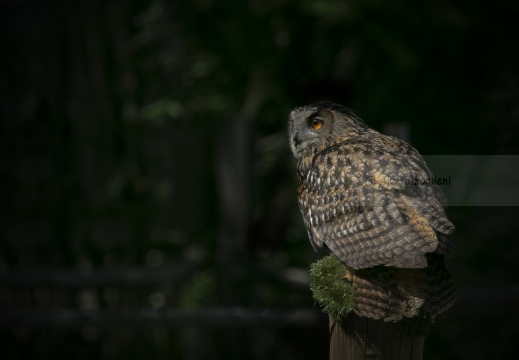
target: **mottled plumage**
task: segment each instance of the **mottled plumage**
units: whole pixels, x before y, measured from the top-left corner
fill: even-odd
[[[361,316],[389,321],[417,315],[422,309],[434,318],[452,305],[455,299],[455,292],[446,263],[453,254],[453,246],[450,236],[454,231],[454,225],[447,219],[444,208],[445,200],[440,188],[430,181],[433,177],[419,153],[410,145],[396,138],[381,134],[369,128],[350,110],[340,105],[324,103],[296,108],[291,112],[289,122],[289,138],[292,151],[298,162],[297,169],[299,181],[298,200],[311,243],[316,248],[325,245],[352,270],[345,277],[351,281],[355,290],[355,312]]]

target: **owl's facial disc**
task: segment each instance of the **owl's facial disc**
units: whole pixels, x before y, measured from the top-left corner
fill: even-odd
[[[318,142],[318,136],[307,129],[302,128],[304,129],[296,130],[294,133],[291,140],[292,140],[293,147],[294,147],[296,151],[300,151],[307,147],[307,146]]]
[[[290,135],[290,143],[293,154],[297,157],[302,156],[306,149],[314,148],[324,141],[324,133],[328,132],[332,121],[327,114],[317,110],[315,107],[302,107],[294,110],[290,115],[290,127],[289,131]]]
[[[322,133],[328,126],[327,121],[315,108],[307,107],[294,109],[290,115],[290,127],[289,131],[290,135],[290,146],[295,157],[301,156],[305,151],[305,149],[312,148],[318,145],[322,140]]]
[[[295,108],[290,114],[289,121],[289,139],[292,151],[296,158],[306,157],[335,143],[361,136],[367,133],[368,128],[359,117],[349,109],[341,105],[330,103],[320,103]]]
[[[292,132],[292,135],[290,139],[290,142],[293,154],[297,157],[302,155],[305,150],[316,146],[322,141],[319,130],[315,130],[310,127],[309,123],[306,121],[295,126]],[[321,123],[317,123],[315,126],[319,127]]]

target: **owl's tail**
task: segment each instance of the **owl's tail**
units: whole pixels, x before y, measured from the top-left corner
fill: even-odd
[[[407,269],[379,266],[374,268],[355,270],[352,277],[352,282],[355,293],[354,312],[359,316],[375,319],[384,319],[384,321],[398,321],[405,317],[413,317],[419,314],[424,314],[433,320],[452,306],[456,298],[454,286],[451,276],[445,265],[444,256],[437,254],[427,254],[428,267],[420,269]]]

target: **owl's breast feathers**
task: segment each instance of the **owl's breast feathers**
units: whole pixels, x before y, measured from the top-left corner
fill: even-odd
[[[353,269],[362,269],[382,265],[398,268],[427,268],[427,253],[436,253],[451,257],[453,248],[449,235],[454,232],[454,225],[447,219],[444,209],[445,200],[439,187],[431,182],[432,176],[420,154],[408,144],[395,138],[383,135],[373,131],[364,137],[342,141],[299,160],[298,169],[300,184],[298,191],[299,206],[313,247],[325,245],[338,257]]]

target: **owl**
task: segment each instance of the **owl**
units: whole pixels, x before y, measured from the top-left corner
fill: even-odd
[[[298,189],[298,202],[310,241],[315,250],[324,245],[346,265],[348,270],[343,279],[352,283],[354,291],[354,312],[359,316],[387,321],[399,321],[404,317],[427,316],[433,320],[452,306],[456,298],[448,264],[454,251],[451,235],[455,228],[445,214],[446,200],[421,155],[409,144],[396,138],[382,134],[370,128],[351,110],[338,104],[321,103],[297,108],[290,113],[288,128],[290,147],[297,161]]]

